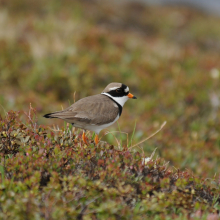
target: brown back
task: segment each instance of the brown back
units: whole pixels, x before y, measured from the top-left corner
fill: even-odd
[[[100,94],[92,96],[91,96],[81,99],[63,111],[57,112],[52,113],[52,116],[58,118],[62,119],[70,123],[78,123],[82,125],[85,123],[85,124],[96,125],[101,125],[106,124],[111,122],[118,116],[119,112],[119,110],[117,104],[108,97],[104,95]]]

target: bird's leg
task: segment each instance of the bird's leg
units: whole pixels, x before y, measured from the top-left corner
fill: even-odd
[[[83,132],[82,138],[85,144],[89,144],[87,142],[87,137],[85,135],[84,129]]]
[[[99,141],[98,135],[96,133],[95,140],[96,145],[98,145]]]

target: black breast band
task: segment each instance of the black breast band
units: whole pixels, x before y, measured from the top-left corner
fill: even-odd
[[[114,101],[117,105],[119,109],[119,117],[121,116],[122,113],[122,106],[118,103],[112,98],[111,97],[106,95],[105,96],[106,96],[111,99],[112,101]],[[104,94],[103,94],[104,95]]]

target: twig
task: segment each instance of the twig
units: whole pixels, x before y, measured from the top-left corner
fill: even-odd
[[[3,110],[5,114],[6,118],[8,114],[2,105],[0,103],[0,106]],[[1,118],[1,114],[0,116]]]
[[[127,141],[128,139],[128,133],[119,131],[114,131],[110,132],[108,129],[106,133],[105,131],[105,133],[100,139],[104,136],[110,133],[111,134],[113,134],[112,135],[115,139],[117,142],[119,150],[120,149],[119,145],[120,147],[120,144],[118,140],[115,135],[113,135],[114,132],[122,133],[127,135]]]
[[[157,131],[148,137],[134,145],[128,148],[130,151],[130,149],[139,145],[149,139],[156,135],[157,133],[161,131],[166,124],[166,120]]]
[[[155,148],[150,157],[151,161],[153,157],[157,149],[158,148]]]
[[[97,197],[86,203],[81,210],[77,217],[77,220],[83,220],[83,217],[84,213],[86,210],[89,204],[90,204],[96,200],[97,199],[101,197],[99,196],[97,196]]]
[[[73,98],[75,104],[76,92],[76,90],[73,95]]]
[[[32,106],[30,102],[30,105],[28,113],[24,112],[24,113],[28,118],[28,119],[32,125],[32,126],[34,129],[35,130],[36,130],[37,122],[37,118],[36,111]],[[33,111],[33,117],[31,114]],[[34,121],[33,119],[34,117]]]

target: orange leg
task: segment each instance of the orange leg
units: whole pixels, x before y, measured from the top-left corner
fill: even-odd
[[[85,144],[89,144],[87,142],[87,137],[85,136],[85,132],[83,130],[83,133],[82,138]]]
[[[98,145],[99,141],[98,135],[96,133],[95,140],[96,145]]]

